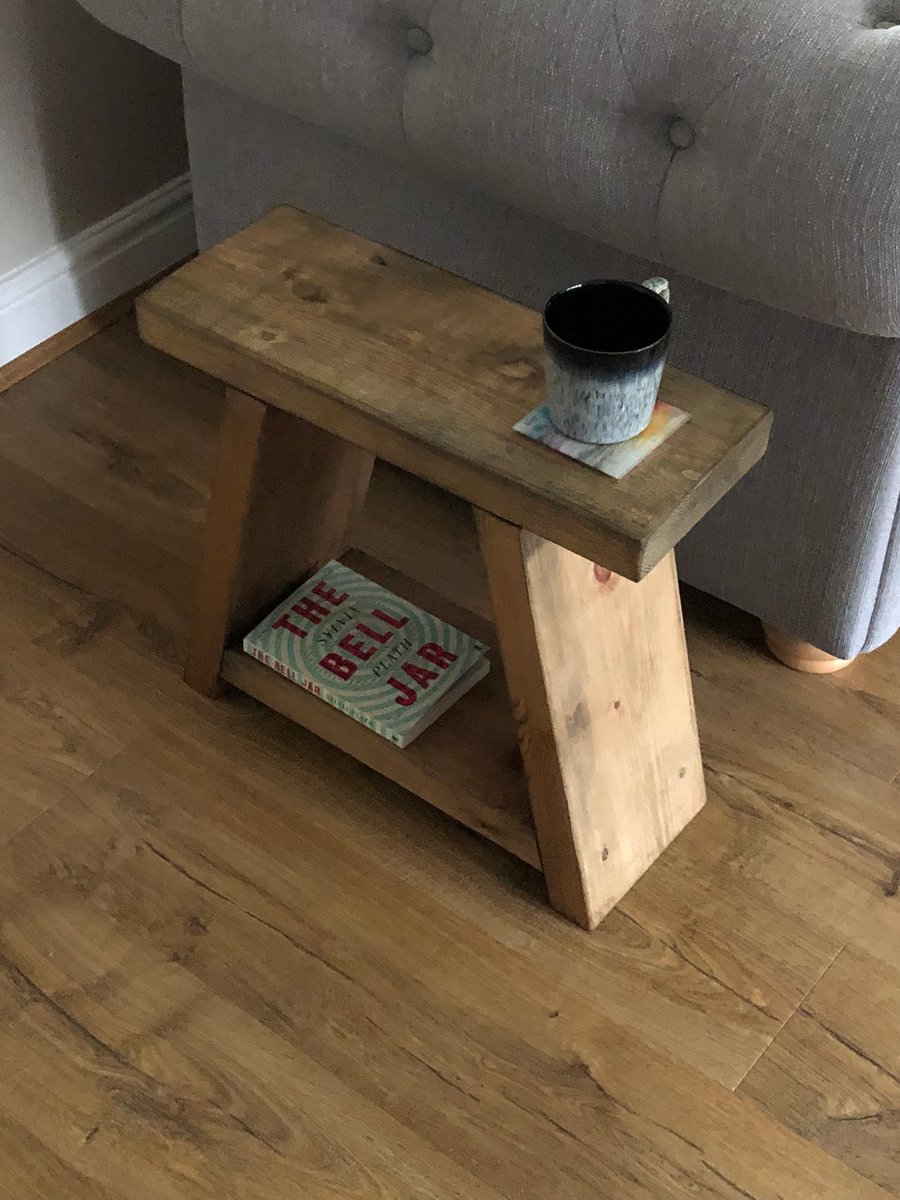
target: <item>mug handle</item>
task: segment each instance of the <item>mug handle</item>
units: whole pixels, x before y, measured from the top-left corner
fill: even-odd
[[[642,286],[658,294],[667,302],[671,302],[671,294],[669,281],[662,277],[654,277],[643,281]]]

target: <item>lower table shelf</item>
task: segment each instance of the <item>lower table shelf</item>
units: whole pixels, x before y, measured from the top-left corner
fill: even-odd
[[[530,805],[509,698],[498,652],[492,653],[492,671],[406,749],[398,747],[237,649],[225,653],[221,674],[225,680],[349,754],[538,869],[540,862]],[[343,557],[349,566],[495,647],[497,643],[487,622],[467,612],[413,580],[365,554],[353,551]]]

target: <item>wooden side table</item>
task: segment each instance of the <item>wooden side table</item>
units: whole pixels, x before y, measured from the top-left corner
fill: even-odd
[[[544,871],[552,905],[581,926],[594,928],[703,805],[705,793],[673,551],[678,541],[764,453],[772,420],[768,410],[673,369],[665,375],[664,398],[692,413],[692,420],[620,482],[609,479],[513,432],[513,424],[542,399],[541,320],[535,313],[430,265],[285,207],[188,264],[142,297],[137,308],[144,339],[229,385],[185,673],[192,687],[213,694],[223,680],[239,687]],[[356,564],[366,573],[497,647],[494,672],[406,750],[399,749],[235,649],[242,634],[303,578],[347,551],[348,534],[365,501],[375,455],[471,503],[492,591],[495,629],[370,559]]]

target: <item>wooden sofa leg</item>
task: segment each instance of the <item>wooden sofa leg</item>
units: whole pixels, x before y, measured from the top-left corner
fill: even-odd
[[[787,634],[770,625],[763,623],[766,642],[772,654],[780,661],[792,669],[805,673],[816,674],[830,674],[841,670],[848,666],[855,659],[841,659]]]

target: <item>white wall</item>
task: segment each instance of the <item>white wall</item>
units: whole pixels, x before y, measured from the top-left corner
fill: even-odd
[[[22,291],[78,258],[80,274],[93,273],[97,256],[109,250],[109,236],[89,238],[91,261],[85,265],[85,247],[76,236],[186,173],[187,165],[178,68],[102,27],[72,0],[0,0],[0,364],[36,334],[18,336],[12,324],[23,319],[16,305]],[[123,278],[122,292],[134,284],[125,277],[153,266],[161,251],[159,245],[143,266],[120,264],[119,273],[106,267],[104,280],[72,285],[83,293],[81,309],[102,302]],[[155,220],[170,201],[184,206],[186,188],[174,186],[152,205]],[[146,222],[147,210],[139,205],[128,228]],[[50,326],[72,314],[72,304]],[[115,253],[122,254],[122,236]]]

